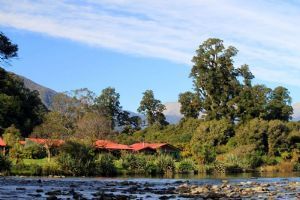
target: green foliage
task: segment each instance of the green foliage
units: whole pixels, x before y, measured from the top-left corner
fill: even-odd
[[[201,101],[198,94],[197,94],[190,92],[185,92],[180,94],[179,93],[179,97],[178,102],[181,104],[180,111],[184,116],[186,118],[198,118],[199,115],[201,110]]]
[[[175,162],[173,158],[171,156],[167,155],[160,155],[156,158],[156,162],[155,160],[157,167],[157,173],[164,174],[169,173],[173,173],[175,170]]]
[[[225,119],[221,119],[223,120],[214,120],[202,122],[199,125],[193,137],[192,142],[193,143],[207,144],[213,146],[224,144],[226,144],[228,140],[233,134],[233,127],[231,123],[227,120]]]
[[[147,90],[143,93],[143,97],[140,103],[140,105],[138,109],[138,111],[146,116],[148,125],[151,126],[155,124],[156,123],[160,125],[167,125],[168,123],[163,113],[163,112],[166,108],[165,107],[161,102],[160,100],[155,99],[154,94],[152,90]]]
[[[23,158],[34,159],[41,159],[46,157],[47,155],[45,147],[41,145],[34,142],[28,141],[27,141],[24,148],[23,149]]]
[[[94,172],[96,175],[109,176],[115,175],[117,173],[116,168],[114,164],[114,160],[115,158],[110,154],[98,154],[95,159],[95,172]]]
[[[32,134],[33,137],[44,138],[50,138],[54,139],[67,138],[72,134],[73,125],[67,118],[67,117],[60,113],[56,111],[53,111],[48,113],[44,116],[44,120],[42,124],[38,126],[35,127]]]
[[[192,152],[193,156],[198,163],[201,164],[209,164],[214,162],[216,158],[216,151],[214,147],[207,144],[195,143],[194,143],[192,147]]]
[[[58,163],[58,164],[65,174],[67,174],[75,176],[83,176],[81,175],[87,176],[92,175],[94,172],[94,155],[93,148],[87,145],[71,141],[68,141],[61,147],[60,152],[57,159]]]
[[[296,163],[295,163],[293,167],[293,171],[300,171],[300,163],[298,162]]]
[[[14,124],[26,137],[30,133],[34,127],[42,122],[42,118],[47,109],[42,103],[38,95],[39,95],[37,91],[31,91],[25,87],[22,81],[17,77],[13,74],[7,72],[2,68],[0,68],[0,128],[4,129]]]
[[[141,154],[133,154],[124,152],[121,157],[121,162],[122,168],[126,170],[128,174],[142,174],[146,172],[147,161],[150,161],[149,156],[148,156]]]
[[[267,152],[268,150],[268,122],[260,119],[253,119],[241,125],[236,129],[235,134],[235,138],[237,145],[241,146],[242,145],[255,145],[255,149],[259,151]]]
[[[10,39],[1,32],[0,33],[0,64],[5,64],[12,58],[17,57],[18,47],[17,45],[12,43]]]
[[[245,169],[243,170],[252,169],[261,166],[263,162],[262,152],[256,151],[255,150],[255,145],[244,145],[236,148],[232,150],[225,154],[219,155],[216,159],[221,163],[223,163],[225,168],[230,171],[234,170],[235,169]]]
[[[19,130],[13,125],[5,129],[4,134],[2,135],[4,142],[5,140],[6,145],[10,146],[8,147],[12,147],[17,143],[18,143],[21,137],[21,135],[20,130]]]
[[[178,172],[181,173],[187,173],[194,172],[195,168],[196,169],[194,161],[191,159],[186,159],[188,158],[181,160],[178,165]]]
[[[0,155],[0,172],[7,172],[9,171],[11,167],[11,163],[8,158],[4,156],[1,154]]]
[[[289,147],[287,139],[289,130],[285,123],[281,121],[277,120],[274,120],[269,122],[268,133],[268,151],[269,155],[274,156],[279,156],[280,154],[280,152],[287,151]]]
[[[200,96],[200,98],[203,102],[203,106],[202,109],[205,110],[205,118],[209,120],[212,119],[217,119],[225,118],[233,120],[235,115],[234,111],[235,97],[238,96],[239,88],[239,82],[237,78],[238,73],[238,69],[235,69],[233,65],[233,58],[237,53],[237,49],[231,46],[227,48],[224,47],[222,40],[215,38],[210,38],[202,43],[196,51],[196,55],[192,58],[193,66],[190,75],[193,78],[195,89]]]
[[[268,112],[266,118],[268,120],[273,120],[277,119],[280,120],[287,121],[292,118],[293,110],[292,106],[291,105],[291,97],[290,97],[288,89],[280,86],[278,87],[277,87],[271,92],[270,101],[268,102],[267,109]]]
[[[119,99],[120,97],[119,93],[116,92],[115,88],[109,87],[104,89],[103,89],[99,97],[96,98],[95,102],[95,106],[98,111],[106,116],[111,122],[111,128],[114,129],[117,124],[119,119],[122,112],[122,107],[121,107]]]

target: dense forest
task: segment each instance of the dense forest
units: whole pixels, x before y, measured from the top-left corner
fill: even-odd
[[[193,64],[190,75],[193,82],[193,90],[179,94],[178,101],[181,105],[181,112],[184,116],[178,124],[172,125],[167,122],[163,112],[166,108],[155,96],[153,90],[145,90],[138,109],[139,113],[145,116],[145,121],[138,116],[133,116],[121,107],[119,94],[114,87],[104,88],[98,96],[86,88],[56,95],[49,110],[43,105],[36,91],[31,91],[25,87],[21,80],[0,67],[0,131],[6,141],[11,147],[10,156],[16,159],[22,158],[22,151],[16,141],[28,136],[41,138],[62,139],[71,142],[62,148],[61,152],[58,156],[58,162],[67,169],[74,162],[66,163],[59,158],[73,155],[74,159],[79,156],[90,155],[88,148],[80,146],[81,140],[84,145],[91,145],[96,139],[107,139],[126,144],[143,141],[152,142],[167,142],[181,149],[180,159],[176,161],[189,168],[207,172],[217,170],[251,170],[263,166],[273,166],[278,169],[285,166],[291,170],[300,170],[300,122],[290,121],[293,111],[288,89],[281,86],[272,89],[262,85],[253,85],[254,76],[247,65],[234,66],[234,58],[239,51],[233,46],[225,47],[221,39],[211,38],[201,44],[192,60]],[[18,46],[12,43],[2,32],[0,38],[0,55],[2,67],[9,64],[9,60],[17,56]],[[106,166],[112,162],[119,163],[119,159],[134,160],[129,155],[125,155],[120,158],[113,158],[109,155],[100,155],[96,160]],[[147,163],[147,158],[139,155],[135,157],[135,162],[140,159]],[[82,152],[77,155],[72,154],[72,150],[76,151],[81,148]],[[152,159],[153,163],[160,163]],[[164,158],[169,162],[171,158]]]

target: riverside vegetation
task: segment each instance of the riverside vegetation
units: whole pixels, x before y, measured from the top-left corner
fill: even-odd
[[[203,42],[200,46],[192,60],[194,64],[190,74],[193,81],[194,90],[179,94],[178,101],[181,105],[181,112],[184,117],[178,124],[168,124],[163,113],[165,107],[160,100],[156,99],[152,90],[145,90],[138,111],[146,117],[144,121],[138,116],[133,116],[128,112],[123,110],[119,100],[120,96],[113,87],[104,88],[99,96],[85,88],[66,93],[59,94],[54,98],[50,108],[46,108],[41,102],[36,91],[29,91],[16,76],[0,67],[0,133],[10,149],[6,156],[0,155],[0,170],[12,174],[35,175],[110,176],[118,174],[155,174],[190,173],[204,172],[209,173],[218,173],[252,171],[300,171],[300,122],[290,121],[293,111],[291,100],[288,89],[280,86],[272,89],[262,85],[253,85],[251,81],[254,77],[246,64],[240,67],[234,67],[233,57],[238,53],[234,47],[225,47],[220,39],[212,38]],[[133,154],[122,152],[118,155],[107,153],[96,153],[93,144],[96,139],[108,139],[127,144],[143,141],[152,142],[167,142],[181,149],[181,156],[177,158],[164,154],[155,155]],[[9,40],[2,32],[0,38],[0,61],[3,66],[8,63],[10,59],[17,56],[18,47]],[[28,136],[52,139],[63,139],[67,142],[59,148],[49,149],[34,143],[19,144],[20,140]]]

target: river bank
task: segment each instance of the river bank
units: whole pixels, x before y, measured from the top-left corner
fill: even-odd
[[[0,199],[91,199],[195,199],[205,199],[209,198],[216,199],[244,199],[259,198],[282,199],[300,199],[300,178],[299,177],[255,178],[213,178],[193,179],[139,178],[67,178],[33,177],[0,177]]]

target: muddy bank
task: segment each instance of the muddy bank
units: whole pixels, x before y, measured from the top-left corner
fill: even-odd
[[[283,199],[300,199],[300,178],[269,178],[247,179],[201,179],[197,180],[155,179],[127,179],[81,178],[32,178],[10,177],[0,177],[0,199],[91,199],[173,199],[247,199],[256,198]]]

